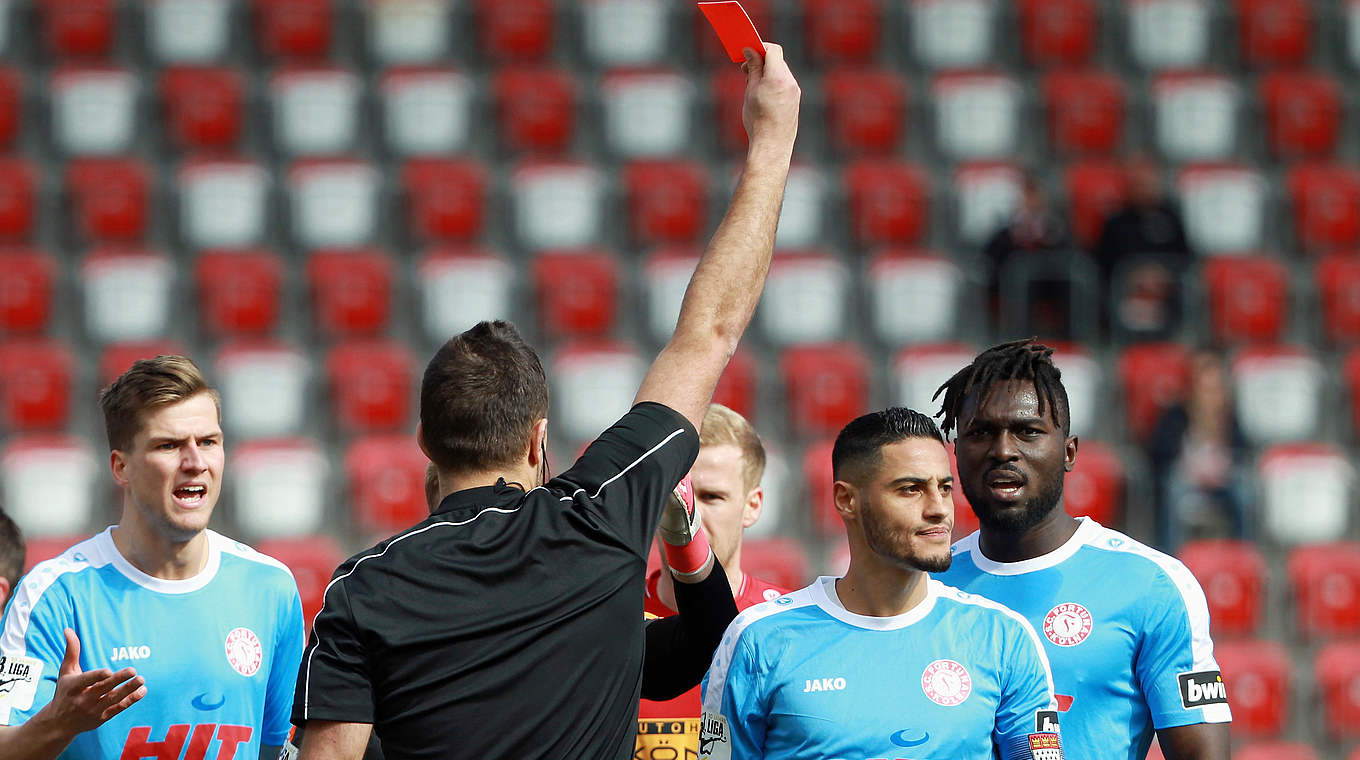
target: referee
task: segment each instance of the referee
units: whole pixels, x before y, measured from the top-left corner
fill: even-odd
[[[624,760],[632,755],[643,658],[643,626],[639,625],[646,559],[665,499],[691,466],[698,448],[697,430],[716,384],[749,321],[763,288],[796,132],[800,91],[777,46],[768,45],[764,57],[748,50],[743,121],[751,141],[744,170],[727,212],[688,287],[674,334],[645,376],[632,409],[593,443],[569,470],[549,480],[546,459],[548,384],[537,354],[505,322],[481,323],[440,347],[423,373],[419,441],[438,471],[440,504],[429,518],[342,563],[328,586],[299,670],[292,720],[306,728],[300,757],[359,759],[375,730],[389,760],[428,758]]]

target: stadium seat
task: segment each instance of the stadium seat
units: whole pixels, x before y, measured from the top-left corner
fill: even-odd
[[[744,540],[741,546],[741,564],[743,571],[777,586],[792,590],[803,588],[810,582],[809,561],[806,551],[796,539],[784,537]],[[762,517],[762,522],[766,519],[767,515]]]
[[[691,129],[695,89],[688,78],[680,73],[659,70],[616,72],[603,76],[600,85],[600,94],[605,145],[614,156],[624,159],[674,157],[688,152],[693,139]]]
[[[16,432],[59,431],[67,426],[76,359],[66,346],[54,339],[38,337],[0,340],[0,421],[6,429]]]
[[[1096,161],[1074,163],[1065,171],[1064,180],[1074,240],[1080,246],[1093,246],[1098,239],[1106,219],[1123,204],[1127,196],[1127,173],[1121,165]]]
[[[835,437],[825,437],[812,442],[805,448],[801,462],[806,496],[811,508],[812,525],[819,535],[844,538],[844,526],[834,505],[834,481],[832,465],[832,453]]]
[[[704,15],[697,11],[688,13],[692,21],[691,29],[697,52],[702,63],[722,65],[724,69],[728,68],[725,64],[730,61],[718,37]],[[774,18],[773,7],[776,0],[744,0],[741,4],[746,13],[758,30],[770,30],[774,28]],[[740,76],[734,65],[731,70]]]
[[[58,271],[58,260],[52,255],[34,249],[0,249],[0,335],[15,333],[34,333],[43,331],[48,324],[52,311]]]
[[[49,536],[68,536],[86,531],[94,515],[95,486],[104,471],[92,450],[80,438],[51,434],[10,437],[0,457],[0,494],[8,514],[21,528],[27,540]]]
[[[1066,475],[1063,496],[1068,513],[1074,516],[1087,516],[1106,526],[1122,525],[1124,500],[1125,472],[1119,456],[1109,445],[1090,438],[1082,438],[1075,468]]]
[[[0,147],[10,148],[22,132],[25,112],[24,103],[24,76],[21,70],[14,68],[0,68]]]
[[[1098,12],[1094,0],[1022,0],[1018,4],[1020,31],[1023,49],[1027,60],[1036,66],[1075,66],[1088,63],[1093,56],[1098,36]]]
[[[1014,214],[1020,203],[1022,177],[1018,169],[1008,164],[973,164],[961,167],[954,172],[955,216],[958,224],[957,237],[961,244],[971,247],[978,247]]]
[[[513,316],[512,293],[515,288],[515,272],[503,258],[477,249],[436,249],[423,256],[416,269],[421,299],[421,320],[427,340],[440,344],[483,320],[509,319]]]
[[[829,144],[839,153],[850,156],[870,155],[887,157],[895,153],[906,132],[907,85],[901,75],[886,69],[835,68],[827,72],[823,78]]]
[[[328,460],[318,445],[311,440],[298,438],[248,442],[237,445],[232,453],[232,466],[223,490],[233,494],[236,522],[247,536],[254,538],[295,538],[318,533],[327,523],[326,506],[330,501]]]
[[[1266,597],[1268,572],[1263,552],[1256,544],[1246,541],[1219,539],[1187,541],[1178,552],[1178,558],[1192,571],[1206,595],[1213,635],[1221,641],[1229,637],[1254,635],[1259,627],[1262,616],[1263,601]]]
[[[264,335],[273,331],[278,322],[283,292],[284,264],[277,255],[267,251],[207,251],[198,256],[195,265],[195,279],[197,290],[197,313],[208,333],[215,338]]]
[[[1152,70],[1183,69],[1198,66],[1205,62],[1209,53],[1212,9],[1209,0],[1127,0],[1129,42],[1132,59],[1142,68]]]
[[[1239,86],[1229,78],[1211,74],[1177,73],[1158,76],[1152,86],[1156,144],[1162,155],[1174,162],[1212,161],[1228,159],[1236,150],[1238,130]]]
[[[299,434],[305,426],[309,411],[310,362],[300,351],[280,343],[267,341],[231,342],[217,354],[214,372],[222,398],[223,426],[228,437],[241,440],[284,437]]]
[[[232,34],[233,3],[228,0],[153,0],[145,4],[145,36],[149,53],[160,65],[195,64],[209,63],[225,58],[229,53]]]
[[[1221,256],[1208,259],[1203,266],[1203,280],[1208,303],[1211,328],[1216,340],[1223,343],[1252,342],[1271,342],[1281,337],[1289,307],[1289,277],[1285,266],[1274,258]]]
[[[481,235],[485,205],[486,170],[480,163],[439,158],[410,159],[401,168],[401,183],[406,195],[408,227],[416,240],[436,241],[467,240]]]
[[[643,264],[643,284],[647,307],[647,318],[650,337],[659,344],[668,341],[676,326],[683,297],[689,281],[695,271],[702,252],[699,247],[682,247],[661,248],[651,254]]]
[[[978,352],[969,344],[954,342],[921,344],[907,347],[898,352],[893,362],[894,392],[892,400],[893,405],[904,406],[932,416],[941,408],[940,399],[933,399],[937,389],[959,370],[971,363]]]
[[[989,0],[910,0],[908,24],[912,49],[918,61],[930,69],[960,69],[981,67],[993,60],[996,32],[997,4]]]
[[[75,159],[66,166],[65,185],[71,201],[75,225],[86,240],[96,242],[140,240],[148,225],[150,185],[149,169],[144,163],[130,159]]]
[[[203,159],[185,162],[178,173],[180,233],[185,244],[192,249],[231,249],[248,248],[259,244],[266,237],[269,214],[269,173],[261,164],[244,160]]]
[[[877,59],[883,22],[879,1],[875,0],[801,0],[804,29],[805,51],[820,64],[838,62],[867,63]]]
[[[1071,155],[1111,155],[1118,149],[1123,135],[1126,95],[1122,80],[1109,73],[1091,70],[1058,70],[1044,75],[1041,86],[1047,118],[1050,144],[1056,152]]]
[[[842,181],[850,215],[850,228],[854,241],[864,248],[881,245],[916,245],[928,236],[930,225],[930,200],[931,188],[929,175],[917,166],[878,159],[864,159],[848,165],[843,172]]]
[[[728,364],[720,378],[711,401],[724,405],[750,420],[754,420],[757,410],[757,389],[760,385],[759,374],[764,364],[758,361],[749,353],[739,347],[729,360]],[[767,481],[771,470],[772,455],[767,451]]]
[[[552,360],[549,376],[555,379],[553,394],[558,411],[555,422],[567,442],[578,443],[591,441],[627,412],[646,372],[647,364],[636,352],[622,344],[600,341],[571,343],[558,351]]]
[[[1324,380],[1322,368],[1311,352],[1301,346],[1254,346],[1239,351],[1231,363],[1237,412],[1241,427],[1249,442],[1260,445],[1316,438],[1320,410],[1324,407],[1320,398]]]
[[[738,69],[724,67],[712,76],[711,87],[718,141],[720,146],[730,155],[743,154],[749,144],[742,118],[742,111],[745,89],[745,78]]]
[[[1221,642],[1214,649],[1214,655],[1220,667],[1231,703],[1234,735],[1240,737],[1264,738],[1280,736],[1288,724],[1293,665],[1288,653],[1280,643],[1267,640],[1240,640]]]
[[[237,144],[245,117],[244,77],[240,72],[229,68],[205,68],[180,67],[166,69],[160,77],[160,91],[164,128],[169,141],[181,150],[214,150],[229,149]],[[174,0],[159,0],[166,3]]]
[[[301,599],[304,625],[309,632],[313,621],[323,605],[325,591],[335,571],[345,558],[340,546],[333,538],[323,535],[316,535],[294,538],[281,538],[262,541],[256,545],[257,550],[285,564],[293,574]]]
[[[775,240],[775,248],[804,248],[816,245],[820,242],[825,232],[824,225],[826,182],[820,167],[809,165],[794,165],[789,172]]]
[[[671,42],[669,30],[673,5],[664,0],[587,0],[580,4],[583,42],[586,55],[593,65],[599,68],[648,65],[656,63],[665,56]]]
[[[82,58],[87,59],[103,59],[110,54],[114,46],[116,18],[116,7],[113,0],[39,0],[35,4],[42,34],[48,52],[58,59]]]
[[[314,67],[310,68],[289,68],[273,75],[269,81],[273,122],[274,143],[284,154],[296,156],[331,156],[347,152],[354,146],[359,128],[359,108],[361,85],[359,78],[353,73],[335,67]]]
[[[336,160],[315,159],[294,162],[287,175],[290,197],[291,228],[294,242],[302,249],[338,247],[356,247],[368,244],[375,236],[379,218],[378,197],[381,175],[373,165],[355,160]]]
[[[190,353],[183,346],[173,341],[161,340],[135,341],[110,344],[103,349],[99,356],[98,365],[98,383],[101,388],[108,385],[129,369],[135,361],[163,355],[175,355],[186,356]]]
[[[958,472],[955,442],[946,443],[946,450],[949,456],[951,472],[955,484],[951,492],[954,509],[954,522],[952,536],[954,542],[966,537],[979,530],[980,524],[974,511],[967,499],[960,484],[961,480]]]
[[[577,83],[568,72],[559,69],[519,67],[500,69],[492,81],[500,138],[505,146],[514,151],[544,153],[563,153],[572,140],[575,132]]]
[[[306,273],[312,305],[313,322],[320,332],[331,337],[355,337],[379,334],[386,330],[390,315],[394,279],[393,258],[383,250],[322,250],[310,254],[306,263]]]
[[[406,70],[385,72],[380,81],[385,144],[394,154],[402,156],[440,156],[466,150],[473,132],[475,87],[468,76],[449,70]],[[401,5],[403,0],[384,0],[383,5]]]
[[[1190,351],[1183,344],[1150,342],[1130,346],[1124,349],[1118,359],[1118,372],[1122,389],[1122,404],[1127,428],[1136,442],[1143,443],[1152,432],[1164,410],[1182,399],[1188,389],[1190,377]]]
[[[0,161],[0,238],[16,241],[29,239],[32,234],[37,205],[37,192],[40,185],[37,170],[30,161],[17,157],[2,157]]]
[[[1053,362],[1060,372],[1069,400],[1070,429],[1071,435],[1086,436],[1094,433],[1105,406],[1102,400],[1103,366],[1090,350],[1079,344],[1048,341],[1048,345],[1054,349]]]
[[[135,249],[107,248],[94,250],[80,266],[84,304],[85,327],[88,337],[99,343],[152,339],[164,336],[170,327],[171,313],[175,304],[175,268],[167,256],[147,250]]]
[[[358,339],[339,344],[328,353],[326,360],[326,373],[330,391],[332,414],[339,428],[346,433],[393,432],[406,429],[411,417],[410,400],[415,397],[415,360],[410,351],[400,342],[384,340]]]
[[[1352,344],[1360,342],[1360,257],[1354,253],[1330,255],[1319,261],[1314,273],[1314,285],[1320,296],[1324,328],[1327,338],[1335,344]]]
[[[512,171],[510,181],[514,210],[514,226],[518,240],[530,250],[583,248],[598,242],[602,234],[604,207],[605,179],[598,169],[590,165],[575,163],[528,163]]]
[[[38,563],[58,556],[70,547],[90,537],[82,532],[81,534],[54,536],[25,536],[26,551],[24,573],[27,574]]]
[[[1179,177],[1179,191],[1187,238],[1193,250],[1201,254],[1239,253],[1259,248],[1264,240],[1264,229],[1267,216],[1266,204],[1267,183],[1255,169],[1232,166],[1199,166],[1185,169]]]
[[[625,166],[622,175],[632,239],[642,245],[686,243],[696,243],[707,228],[709,185],[708,175],[704,166],[696,162],[677,161],[671,162],[636,161]]]
[[[1335,446],[1324,443],[1277,444],[1265,450],[1260,459],[1259,474],[1261,501],[1261,524],[1274,541],[1284,544],[1330,541],[1341,538],[1347,530],[1351,508],[1349,504],[1356,480],[1354,468]]]
[[[425,474],[429,462],[420,449],[414,437],[407,432],[366,436],[356,439],[346,450],[344,461],[354,519],[361,531],[367,534],[387,535],[410,527],[429,515],[424,489]]]
[[[1348,541],[1332,543],[1299,545],[1290,552],[1287,569],[1294,605],[1295,623],[1300,633],[1312,639],[1360,634],[1360,543]]]
[[[1277,67],[1294,67],[1306,63],[1312,48],[1312,13],[1309,0],[1235,0],[1239,37],[1239,48],[1242,59],[1249,66],[1268,68]]]
[[[1263,76],[1259,88],[1261,101],[1265,110],[1267,139],[1270,150],[1277,156],[1286,158],[1330,156],[1335,150],[1341,131],[1342,110],[1340,86],[1336,80],[1325,74],[1314,72],[1272,72]]]
[[[447,0],[375,0],[365,4],[368,45],[375,62],[384,67],[410,65],[434,64],[448,57],[451,28],[450,19],[453,4]]]
[[[620,267],[612,255],[602,251],[586,250],[582,251],[546,251],[535,256],[532,263],[532,272],[539,324],[543,334],[553,339],[599,337],[609,335],[614,329],[620,297]]]
[[[998,159],[1013,155],[1019,145],[1021,90],[1014,80],[1004,75],[984,73],[952,73],[938,76],[932,88],[932,98],[936,105],[935,138],[940,152],[952,160]]]
[[[1261,742],[1243,745],[1233,753],[1234,760],[1319,760],[1319,756],[1315,749],[1306,744],[1294,742]]]
[[[933,252],[901,249],[879,251],[866,265],[864,281],[870,292],[873,333],[887,345],[895,346],[950,339],[955,332],[959,317],[958,304],[964,275],[954,261]]]
[[[255,37],[259,50],[270,58],[288,60],[315,60],[328,58],[331,46],[331,34],[334,23],[331,0],[254,0],[254,17],[257,27]]]
[[[846,322],[852,295],[852,276],[846,265],[836,256],[814,251],[781,251],[774,256],[758,311],[761,331],[765,338],[776,346],[825,342],[839,339],[846,334]]]
[[[1351,640],[1327,644],[1318,652],[1314,662],[1314,677],[1322,703],[1324,720],[1328,732],[1332,737],[1353,739],[1360,735],[1360,641]]]
[[[780,358],[780,368],[784,383],[791,426],[796,435],[807,437],[834,435],[847,423],[867,410],[870,398],[870,376],[869,361],[860,348],[851,342],[793,346],[785,350]]]
[[[1286,173],[1287,192],[1291,201],[1296,240],[1300,246],[1309,251],[1324,251],[1360,246],[1360,170],[1341,164],[1313,163],[1296,166]]]
[[[477,32],[481,53],[496,62],[531,60],[537,61],[547,58],[553,47],[555,34],[554,2],[550,0],[518,0],[509,4],[503,0],[476,0]]]
[[[58,69],[51,77],[49,97],[53,142],[58,149],[69,156],[126,154],[131,148],[138,133],[137,105],[139,79],[132,71],[108,67],[84,67],[66,66]]]

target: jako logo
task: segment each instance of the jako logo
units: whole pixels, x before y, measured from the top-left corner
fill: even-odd
[[[114,661],[125,660],[136,660],[147,659],[152,655],[149,646],[143,645],[141,646],[119,647],[113,649],[110,659]]]
[[[846,679],[842,677],[837,677],[833,678],[826,678],[806,680],[803,693],[827,691],[837,691],[846,689],[847,685]]]

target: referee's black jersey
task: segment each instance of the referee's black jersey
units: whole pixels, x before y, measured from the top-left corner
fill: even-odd
[[[666,495],[693,464],[698,448],[698,434],[685,418],[662,404],[640,403],[595,441],[568,471],[528,493],[502,482],[449,494],[429,519],[343,562],[328,587],[302,660],[292,718],[299,725],[309,720],[373,723],[388,760],[428,758],[621,760],[632,756],[643,653],[642,611],[646,558]]]

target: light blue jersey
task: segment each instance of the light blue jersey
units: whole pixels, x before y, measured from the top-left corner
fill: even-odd
[[[292,694],[305,637],[297,585],[284,564],[209,530],[205,569],[191,579],[172,581],[151,577],[134,568],[115,548],[110,529],[67,549],[61,556],[38,564],[18,585],[0,630],[0,725],[21,725],[52,699],[65,647],[63,628],[73,628],[81,641],[79,664],[82,669],[134,667],[145,678],[146,696],[94,731],[81,733],[60,757],[73,759],[256,760],[261,746],[281,745],[288,736]]]
[[[1014,563],[992,562],[979,551],[977,532],[954,545],[952,569],[937,576],[941,581],[997,601],[1024,615],[1040,633],[1052,667],[1062,714],[1062,734],[1067,757],[1079,760],[1142,760],[1151,742],[1153,729],[1232,720],[1226,694],[1213,654],[1206,600],[1198,582],[1181,562],[1084,517],[1077,531],[1062,547],[1041,557]]]
[[[868,760],[874,758],[935,758],[955,760],[1062,758],[1056,733],[1038,733],[1035,727],[1057,721],[1050,671],[1035,631],[1022,617],[1000,605],[928,579],[926,599],[907,613],[892,617],[869,617],[847,611],[836,596],[835,578],[823,577],[808,587],[744,611],[729,626],[704,683],[700,751],[702,758],[797,758],[801,760]]]

